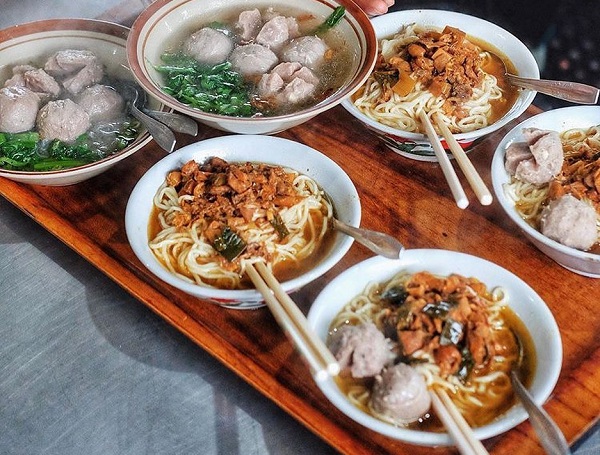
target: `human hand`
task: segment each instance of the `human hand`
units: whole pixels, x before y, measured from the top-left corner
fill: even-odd
[[[372,16],[376,15],[380,15],[386,13],[389,7],[393,6],[396,0],[354,0],[357,5],[362,8],[365,13]]]

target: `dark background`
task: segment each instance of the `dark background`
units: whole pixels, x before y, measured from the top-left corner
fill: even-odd
[[[579,1],[531,0],[478,0],[433,1],[427,0],[396,0],[396,4],[389,11],[409,9],[439,9],[455,11],[475,16],[492,22],[507,30],[523,41],[533,53],[539,65],[542,78],[566,80],[584,83],[600,87],[600,1],[596,0]],[[538,94],[533,104],[546,109],[572,105],[566,102]]]

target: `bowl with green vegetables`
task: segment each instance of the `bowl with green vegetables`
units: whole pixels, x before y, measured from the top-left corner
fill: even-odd
[[[353,2],[309,0],[300,3],[292,0],[157,0],[149,5],[133,23],[127,44],[127,54],[129,65],[137,81],[150,95],[171,108],[194,118],[212,128],[237,134],[273,134],[300,124],[337,105],[357,90],[366,79],[374,66],[377,52],[376,38],[369,18]]]
[[[126,95],[119,92],[117,81],[134,80],[127,66],[126,45],[129,28],[108,22],[85,19],[52,19],[26,23],[0,30],[0,176],[24,183],[39,185],[60,186],[75,184],[100,174],[139,150],[152,140],[146,129],[128,113]],[[167,109],[156,100],[151,100],[150,107],[160,110]]]

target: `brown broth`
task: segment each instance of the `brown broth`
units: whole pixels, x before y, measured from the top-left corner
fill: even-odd
[[[335,235],[333,228],[330,225],[324,236],[317,246],[315,251],[307,257],[300,261],[284,261],[280,263],[274,268],[273,273],[280,282],[287,281],[296,278],[319,264],[329,252],[333,246]],[[162,229],[158,218],[159,210],[156,206],[153,206],[148,226],[148,239],[154,239]],[[241,289],[247,289],[255,288],[247,276],[244,276],[241,281]],[[319,217],[315,214],[312,214],[317,232],[321,227],[325,217]],[[177,272],[192,279],[192,277],[187,270],[176,267]],[[206,283],[212,286],[220,287],[218,282],[215,280],[211,282]]]

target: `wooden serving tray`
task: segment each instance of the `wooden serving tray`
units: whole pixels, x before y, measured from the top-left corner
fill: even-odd
[[[357,187],[362,203],[363,227],[383,231],[395,236],[409,248],[441,248],[469,253],[497,263],[519,276],[537,291],[553,312],[561,332],[564,351],[563,369],[555,391],[545,407],[572,443],[597,420],[600,413],[600,318],[597,303],[600,299],[600,282],[568,271],[541,253],[521,235],[496,202],[489,206],[481,206],[459,172],[471,204],[466,210],[459,209],[454,203],[440,168],[436,163],[414,161],[393,153],[339,106],[308,122],[278,135],[308,145],[326,154],[344,168]],[[129,194],[138,180],[149,167],[164,156],[164,152],[152,143],[100,176],[70,187],[29,186],[0,178],[0,194],[97,267],[129,292],[316,434],[342,453],[439,454],[454,453],[454,449],[417,447],[394,440],[366,429],[348,418],[327,401],[313,381],[308,371],[266,308],[246,311],[225,309],[189,296],[158,280],[139,262],[128,244],[124,227],[124,214]],[[530,424],[525,422],[516,428],[484,443],[492,453],[543,453]],[[348,267],[373,255],[356,242],[340,263],[320,279],[292,296],[305,313],[317,294],[332,278]],[[490,164],[497,143],[516,121],[475,146],[469,155],[491,189]],[[197,138],[179,137],[179,145],[225,134],[203,126]],[[539,112],[531,107],[520,120]]]

